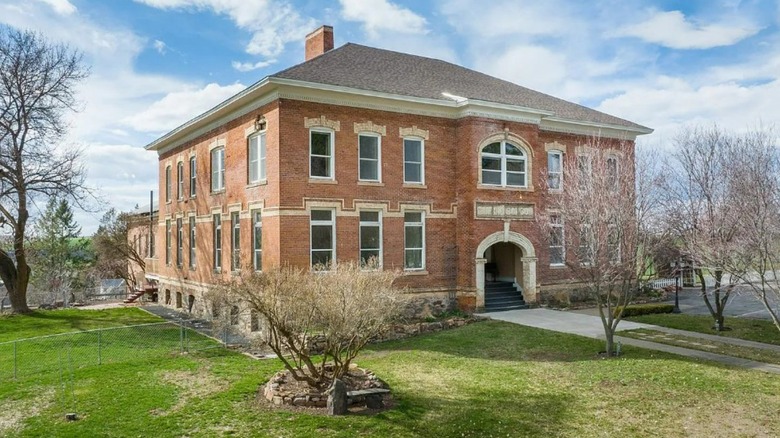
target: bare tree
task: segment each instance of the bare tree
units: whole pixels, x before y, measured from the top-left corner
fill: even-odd
[[[735,149],[736,137],[714,125],[710,127],[697,126],[681,129],[674,142],[675,150],[674,159],[668,167],[669,173],[665,176],[664,197],[663,204],[666,208],[666,224],[680,246],[683,256],[693,262],[694,271],[701,285],[701,295],[715,323],[715,330],[724,330],[724,310],[742,272],[732,272],[729,276],[725,269],[727,265],[735,266],[730,260],[739,244],[738,236],[740,217],[740,204],[734,191],[734,182],[742,176],[732,165],[730,155]],[[713,276],[715,287],[708,291],[706,274]]]
[[[138,281],[135,270],[130,268],[131,265],[137,266],[143,274],[145,270],[145,255],[128,237],[130,216],[125,213],[118,213],[112,208],[104,214],[97,230],[92,239],[92,245],[96,255],[96,263],[95,268],[102,279],[113,278],[122,278],[129,290],[134,288]]]
[[[62,146],[62,139],[67,127],[63,114],[76,108],[75,85],[87,76],[87,71],[82,65],[82,56],[65,45],[50,43],[36,33],[0,27],[0,227],[9,229],[13,236],[12,255],[0,249],[0,275],[8,292],[13,313],[25,313],[30,311],[26,299],[30,273],[25,238],[32,205],[36,198],[60,197],[73,199],[78,202],[85,198],[84,171],[80,161],[80,151]]]
[[[741,285],[752,293],[764,306],[776,327],[780,330],[780,257],[780,152],[774,132],[770,130],[758,129],[740,135],[729,155],[729,160],[732,170],[737,176],[730,182],[733,193],[733,201],[739,209],[738,218],[738,230],[730,257],[725,258],[724,270],[731,274]]]
[[[653,157],[645,154],[636,154],[633,145],[620,141],[591,138],[588,143],[580,146],[574,157],[567,157],[563,166],[565,186],[561,192],[549,190],[544,195],[545,213],[539,216],[539,224],[546,229],[552,247],[576,248],[575,254],[563,254],[559,256],[588,294],[596,300],[605,333],[607,354],[615,354],[614,335],[617,327],[622,318],[623,310],[633,299],[640,286],[641,275],[646,272],[651,262],[652,245],[659,241],[651,215],[651,208],[656,204],[657,180]]]
[[[341,263],[332,266],[328,272],[314,272],[293,267],[274,268],[258,273],[245,274],[212,291],[211,300],[224,300],[216,307],[243,306],[264,319],[263,339],[277,355],[294,378],[320,390],[327,388],[334,378],[340,378],[348,371],[350,363],[369,341],[376,338],[400,313],[403,307],[403,292],[392,285],[397,276],[396,272],[377,269],[366,269],[357,263]],[[315,359],[315,352],[310,351],[311,341],[316,337],[322,340],[323,350],[319,359]]]

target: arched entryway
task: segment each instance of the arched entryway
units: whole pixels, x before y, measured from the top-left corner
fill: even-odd
[[[485,309],[485,288],[487,279],[514,283],[522,289],[522,295],[526,303],[532,303],[536,301],[536,255],[533,245],[525,236],[508,230],[497,232],[488,236],[478,245],[475,260],[476,273],[475,277],[477,294],[476,304],[479,309]],[[490,271],[486,273],[486,265]]]

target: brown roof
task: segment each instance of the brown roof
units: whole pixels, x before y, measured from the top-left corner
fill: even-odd
[[[552,112],[558,118],[575,121],[614,125],[637,129],[649,130],[644,126],[533,90],[469,69],[445,61],[348,43],[320,56],[277,73],[269,77],[296,80],[415,97],[448,101],[453,101],[443,96],[443,92],[466,98],[511,105]]]

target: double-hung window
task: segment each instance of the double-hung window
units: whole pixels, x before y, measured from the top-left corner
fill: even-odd
[[[311,129],[310,134],[310,175],[312,178],[329,179],[334,179],[334,144],[333,140],[334,136],[332,132],[328,131]]]
[[[222,225],[221,214],[213,214],[213,267],[215,271],[221,269],[222,263]]]
[[[196,216],[190,216],[189,219],[189,267],[193,270],[196,266]]]
[[[592,163],[591,156],[582,154],[584,155],[578,155],[577,160],[578,177],[579,181],[578,182],[580,187],[586,187],[590,186],[591,182],[592,170]]]
[[[176,263],[178,267],[182,267],[183,263],[183,242],[184,238],[183,231],[183,218],[176,218],[177,236],[177,244]]]
[[[588,265],[593,263],[595,254],[595,237],[591,225],[586,223],[580,224],[579,235],[579,252],[578,256],[581,264]]]
[[[561,190],[563,187],[563,155],[561,151],[553,150],[548,152],[547,158],[548,166],[548,188],[554,190]]]
[[[381,139],[378,135],[364,134],[358,135],[359,151],[359,180],[364,181],[375,181],[377,182],[381,180]]]
[[[335,260],[335,217],[333,210],[312,210],[310,218],[311,250],[311,263],[312,267],[328,269],[329,265]]]
[[[609,156],[606,161],[607,187],[611,190],[616,190],[618,187],[618,172],[619,170],[618,165],[618,161],[617,157],[613,156]]]
[[[550,241],[549,239],[550,263],[551,266],[562,266],[565,262],[565,253],[564,226],[562,216],[557,214],[550,215]]]
[[[239,212],[231,212],[231,251],[232,249],[231,258],[231,270],[236,271],[240,269],[240,216]]]
[[[196,197],[196,192],[197,186],[196,182],[197,174],[196,157],[192,155],[189,159],[189,196],[192,198]]]
[[[379,211],[361,211],[359,215],[359,233],[360,261],[362,266],[381,268],[382,246],[381,215]]]
[[[171,261],[171,247],[172,243],[171,242],[172,238],[171,221],[170,219],[166,219],[165,225],[166,229],[165,241],[166,249],[166,254],[165,259],[166,265],[170,265]]]
[[[526,155],[522,149],[506,141],[502,141],[489,144],[483,148],[481,152],[482,184],[499,186],[504,187],[527,187],[526,168],[527,163]]]
[[[260,132],[249,137],[248,142],[248,183],[257,183],[266,179],[266,132]]]
[[[211,191],[214,192],[220,191],[225,189],[225,147],[219,147],[211,150]]]
[[[170,165],[166,166],[165,173],[165,198],[166,202],[171,202],[172,182],[172,170]]]
[[[406,138],[403,140],[404,150],[404,183],[413,184],[424,184],[424,147],[423,140],[417,139]]]
[[[183,200],[184,196],[184,163],[180,161],[177,164],[177,200]]]
[[[252,222],[253,260],[253,267],[255,271],[262,271],[262,217],[261,210],[257,210],[252,210],[251,214]]]
[[[425,263],[425,237],[424,216],[424,212],[406,212],[404,215],[404,243],[405,247],[404,268],[407,270],[420,270],[424,269]]]

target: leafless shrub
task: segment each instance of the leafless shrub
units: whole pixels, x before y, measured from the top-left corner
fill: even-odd
[[[351,362],[370,340],[377,337],[400,313],[404,300],[402,291],[392,286],[398,274],[352,262],[334,264],[328,271],[320,270],[310,271],[290,266],[243,274],[211,292],[212,302],[220,300],[220,306],[237,306],[255,312],[264,319],[263,339],[278,356],[294,378],[320,390],[328,387],[333,379],[343,377]],[[311,340],[316,336],[324,340],[323,352],[317,359],[310,350]],[[326,371],[325,363],[333,363],[332,371]]]

